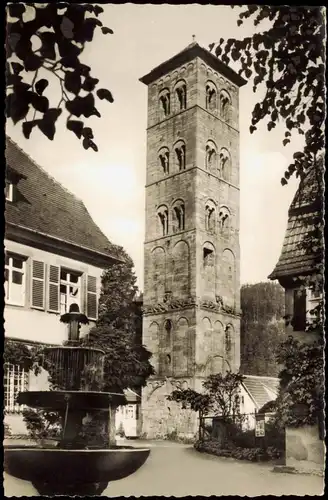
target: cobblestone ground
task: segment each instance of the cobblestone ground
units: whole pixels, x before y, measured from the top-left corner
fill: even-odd
[[[263,495],[295,495],[299,496],[310,495],[323,495],[323,478],[316,476],[279,473],[272,473],[272,465],[252,463],[221,458],[199,453],[189,446],[166,442],[158,443],[147,443],[151,448],[151,453],[145,465],[134,474],[128,478],[111,483],[102,495],[113,498],[120,496],[172,496],[181,497],[189,495],[215,496],[226,495],[233,495],[253,497]],[[5,474],[4,479],[5,496],[32,496],[36,494],[32,485],[9,476]],[[129,443],[141,447],[144,443],[139,442]]]

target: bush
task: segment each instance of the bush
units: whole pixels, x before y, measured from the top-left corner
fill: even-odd
[[[258,447],[246,448],[230,445],[225,446],[225,448],[221,448],[219,443],[214,440],[200,441],[198,440],[194,445],[194,447],[197,451],[209,453],[217,456],[230,458],[234,458],[239,460],[260,461],[266,461],[273,460],[277,459],[281,457],[281,451],[276,448],[272,447],[268,447],[267,449],[263,449]]]
[[[52,412],[41,410],[34,410],[29,408],[24,410],[23,411],[23,419],[26,425],[29,437],[34,440],[55,439],[60,438],[62,432],[61,421],[60,417],[58,412]]]
[[[125,436],[125,432],[124,427],[122,422],[121,421],[116,434],[122,438],[126,437]]]

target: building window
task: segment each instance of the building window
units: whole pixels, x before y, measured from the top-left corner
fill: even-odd
[[[212,82],[207,82],[206,87],[206,109],[207,109],[212,112],[216,110],[217,106],[217,90],[215,84]]]
[[[219,155],[220,159],[219,175],[226,181],[230,181],[231,160],[229,152],[224,148],[222,148]]]
[[[183,81],[179,81],[181,82],[178,82],[175,88],[176,101],[178,105],[178,111],[182,111],[182,110],[186,109],[186,83]]]
[[[184,170],[186,167],[186,149],[185,144],[181,141],[179,141],[175,146],[176,161],[177,165],[179,171]]]
[[[225,121],[229,121],[230,117],[231,102],[229,94],[225,91],[220,92],[220,112],[221,118]]]
[[[166,148],[162,148],[159,153],[159,158],[161,166],[165,175],[169,174],[169,150]]]
[[[294,292],[294,312],[292,321],[293,331],[306,331],[306,289],[301,290],[297,289]]]
[[[164,347],[169,348],[170,348],[171,344],[171,339],[172,325],[172,321],[170,320],[166,320],[164,324]]]
[[[225,234],[228,232],[230,219],[230,214],[229,210],[225,207],[221,207],[219,213],[219,229],[221,233]]]
[[[180,202],[176,202],[174,207],[173,210],[174,218],[174,222],[173,231],[176,232],[183,231],[185,228],[185,207],[183,202],[182,201]]]
[[[208,203],[205,208],[205,228],[207,232],[214,233],[215,231],[215,206],[212,204]]]
[[[25,302],[25,292],[26,270],[26,258],[18,255],[12,254],[6,254],[5,261],[5,297],[6,301],[10,304],[24,306]]]
[[[225,332],[225,348],[226,354],[230,353],[232,346],[232,340],[231,329],[230,325],[227,325]]]
[[[166,117],[170,115],[170,93],[168,89],[163,89],[159,96],[159,99],[162,111],[163,117]]]
[[[13,201],[14,187],[13,183],[9,182],[11,181],[6,180],[5,192],[6,200],[11,202]]]
[[[168,233],[169,224],[168,215],[168,211],[167,207],[162,207],[158,210],[157,214],[159,222],[161,234],[162,236],[166,236]]]
[[[211,171],[215,169],[216,168],[217,152],[216,145],[211,141],[209,141],[206,145],[206,169]]]
[[[203,263],[204,267],[210,267],[208,266],[214,267],[214,250],[207,247],[204,247],[203,250]]]
[[[70,304],[77,304],[81,311],[81,275],[82,274],[62,268],[60,270],[60,313],[63,314],[69,312]]]
[[[24,407],[23,405],[19,405],[16,401],[17,397],[19,393],[28,390],[29,382],[29,374],[23,369],[18,365],[8,364],[4,364],[4,401],[5,411],[9,413],[17,413],[22,411]]]

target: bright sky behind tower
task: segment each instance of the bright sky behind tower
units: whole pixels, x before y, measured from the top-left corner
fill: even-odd
[[[222,38],[250,36],[255,30],[251,22],[239,28],[236,24],[239,8],[232,9],[228,6],[176,5],[166,5],[106,4],[101,19],[103,24],[113,29],[114,35],[103,35],[98,30],[93,42],[88,45],[83,56],[84,62],[92,67],[92,76],[99,78],[101,86],[110,89],[116,101],[112,104],[99,100],[100,118],[93,117],[87,121],[92,126],[99,152],[85,151],[73,133],[66,131],[63,119],[54,140],[50,141],[35,128],[29,141],[23,137],[20,124],[14,126],[8,120],[6,133],[41,166],[68,189],[82,199],[95,221],[109,239],[114,243],[122,245],[134,260],[139,286],[143,287],[144,206],[145,194],[147,103],[147,87],[139,82],[139,78],[190,44],[194,33],[198,43],[207,48],[209,44]],[[241,283],[252,283],[265,280],[275,265],[280,253],[287,222],[287,211],[298,184],[294,178],[285,188],[281,186],[280,179],[292,159],[293,152],[302,147],[302,136],[296,136],[288,147],[282,147],[283,127],[279,125],[269,133],[264,122],[254,134],[249,133],[251,113],[255,104],[261,97],[261,92],[253,94],[251,82],[240,90],[240,186],[241,194],[240,217]],[[48,95],[52,104],[57,105],[60,93],[53,92],[54,97]]]

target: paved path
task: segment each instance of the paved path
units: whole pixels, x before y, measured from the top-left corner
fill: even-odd
[[[316,476],[273,473],[271,465],[245,462],[216,457],[196,452],[190,445],[183,445],[167,442],[147,443],[151,448],[151,453],[145,465],[133,475],[125,479],[111,483],[102,495],[114,498],[121,496],[172,496],[181,497],[191,495],[211,496],[232,495],[253,497],[263,495],[296,495],[300,496],[309,495],[323,495],[323,479]],[[6,496],[32,496],[37,494],[31,484],[16,479],[5,475],[4,485]],[[144,446],[143,442],[128,442],[136,446]]]

